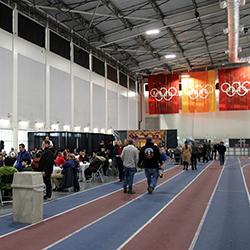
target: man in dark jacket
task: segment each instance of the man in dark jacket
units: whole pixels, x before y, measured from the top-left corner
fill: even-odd
[[[20,152],[18,153],[17,160],[17,165],[16,167],[19,172],[21,172],[24,167],[22,164],[22,159],[25,157],[31,158],[30,154],[27,150],[26,152],[25,146],[22,142],[20,145],[19,143],[19,150]]]
[[[44,184],[46,185],[46,195],[44,196],[44,200],[51,200],[52,189],[51,182],[51,173],[53,172],[54,156],[54,148],[52,147],[50,147],[50,141],[48,140],[44,140],[43,143],[42,147],[44,151],[44,152],[39,163],[39,170],[42,172],[44,180]]]
[[[220,161],[220,165],[223,165],[224,163],[226,148],[227,147],[225,147],[223,142],[221,141],[219,145],[218,146],[218,150],[217,148],[219,155]]]
[[[152,142],[152,138],[151,137],[147,137],[145,146],[141,149],[139,157],[139,163],[143,162],[143,165],[145,169],[145,174],[147,179],[148,187],[148,193],[151,195],[153,191],[157,184],[158,178],[159,177],[158,170],[160,166],[159,167],[158,161],[162,166],[162,159],[159,148]]]

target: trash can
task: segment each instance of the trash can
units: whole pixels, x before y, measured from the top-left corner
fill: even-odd
[[[13,221],[16,222],[32,224],[43,220],[43,206],[44,184],[43,180],[42,173],[38,172],[29,172],[25,172],[15,173],[14,176],[12,185],[13,199]]]

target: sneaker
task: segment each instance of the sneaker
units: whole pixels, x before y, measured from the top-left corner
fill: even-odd
[[[149,194],[152,194],[153,190],[154,189],[152,185],[150,185],[148,191]]]
[[[44,196],[44,201],[49,201],[53,199],[50,197]]]
[[[127,189],[128,188],[124,187],[124,193],[127,193]]]
[[[137,192],[130,190],[132,191],[128,191],[128,194],[135,194]]]

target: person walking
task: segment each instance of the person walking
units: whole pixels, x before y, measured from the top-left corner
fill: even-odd
[[[143,146],[140,152],[139,158],[139,162],[142,163],[145,169],[145,173],[147,180],[148,187],[147,189],[149,194],[153,194],[152,193],[156,186],[158,181],[159,175],[158,171],[159,167],[162,168],[162,159],[159,148],[152,142],[152,138],[151,137],[147,137],[145,146]]]
[[[184,169],[188,170],[188,166],[189,162],[191,162],[192,149],[190,145],[189,146],[186,140],[183,146],[182,147],[182,151],[181,149],[183,163],[184,167],[183,170],[186,170]]]
[[[195,170],[193,169],[197,170],[197,162],[198,148],[195,144],[195,141],[192,141],[192,146],[191,144],[192,151],[191,160],[192,166],[192,170]]]
[[[223,142],[222,140],[218,146],[218,150],[217,148],[219,154],[220,164],[220,165],[224,165],[225,156],[226,148]]]
[[[128,146],[124,147],[121,156],[121,158],[123,162],[125,172],[124,177],[124,193],[133,194],[135,194],[135,191],[132,190],[134,175],[136,171],[136,165],[137,167],[139,157],[137,148],[134,145],[134,140],[130,139],[129,141],[128,139]],[[129,182],[129,188],[127,192],[127,186]]]

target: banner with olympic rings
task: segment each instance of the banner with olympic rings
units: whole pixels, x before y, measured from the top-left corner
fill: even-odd
[[[216,99],[215,90],[216,89],[215,84],[215,72],[213,69],[212,71],[194,72],[183,73],[183,75],[189,75],[189,78],[182,78],[182,113],[190,113],[209,112],[213,112],[217,111]]]
[[[250,67],[242,67],[240,68],[224,69],[218,70],[219,88],[219,111],[232,110],[250,110]]]
[[[166,75],[160,74],[162,75],[152,75],[148,77],[149,100],[149,114],[166,114],[179,113],[179,75],[177,74],[170,74]]]

